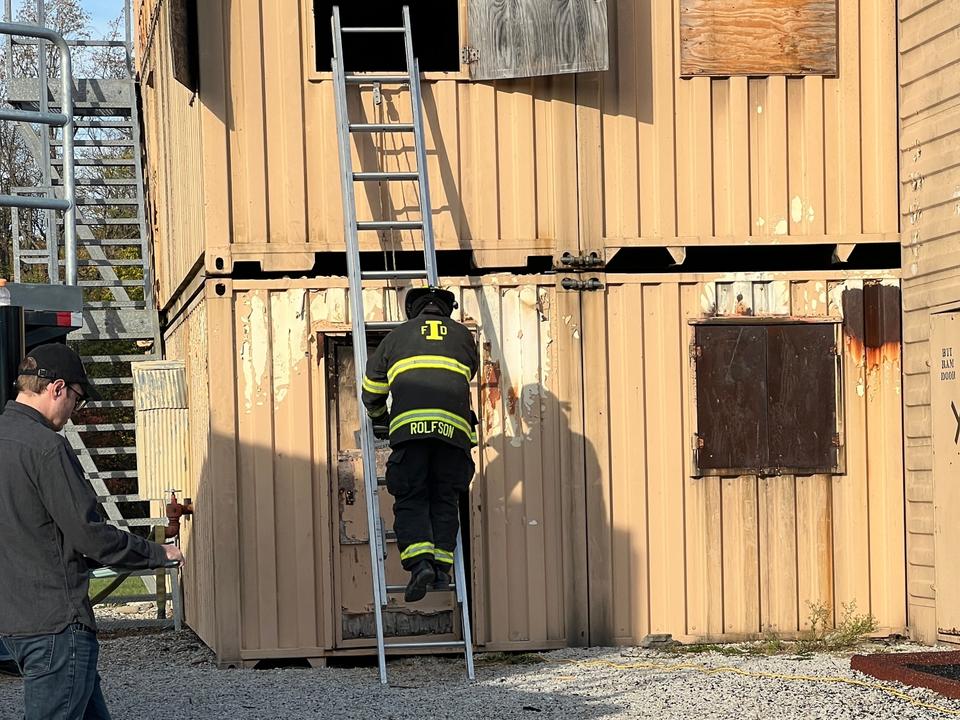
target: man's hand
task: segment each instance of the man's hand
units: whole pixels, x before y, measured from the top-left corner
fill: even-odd
[[[373,433],[375,438],[381,440],[385,440],[389,439],[390,432],[389,431],[389,424],[379,424],[375,422],[373,425]]]
[[[179,547],[172,544],[166,544],[162,545],[168,561],[177,563],[181,566],[184,561],[184,557]]]

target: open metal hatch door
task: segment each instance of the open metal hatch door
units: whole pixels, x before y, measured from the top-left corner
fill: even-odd
[[[463,55],[473,81],[607,70],[609,62],[607,23],[607,0],[515,0],[506,3],[501,0],[468,0],[467,40]]]

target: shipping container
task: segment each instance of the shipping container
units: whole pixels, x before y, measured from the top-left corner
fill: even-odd
[[[900,289],[897,272],[598,275],[599,291],[565,290],[562,275],[494,275],[443,280],[459,296],[458,318],[475,332],[483,364],[472,389],[480,423],[476,474],[463,510],[475,642],[486,650],[531,650],[590,644],[634,644],[650,633],[668,633],[685,642],[742,639],[774,631],[787,638],[806,629],[814,607],[838,617],[846,606],[874,615],[882,633],[906,631],[903,473],[900,449]],[[184,525],[186,619],[226,666],[289,657],[321,662],[330,655],[372,652],[369,553],[356,433],[358,422],[345,278],[240,280],[214,277],[204,281],[165,331],[165,354],[186,366],[190,446],[185,494],[194,498],[195,517]],[[409,607],[393,598],[386,612],[388,636],[457,637],[457,617],[443,598]],[[404,290],[382,286],[365,293],[368,320],[397,319]],[[387,581],[403,580],[392,552]],[[737,402],[760,385],[756,405]],[[385,519],[391,519],[389,497],[380,498]],[[749,437],[763,438],[744,452]]]
[[[896,75],[896,4],[893,0],[790,3],[725,2],[752,53],[730,53],[714,42],[715,63],[706,66],[698,38],[722,29],[729,20],[705,14],[705,0],[580,0],[561,4],[535,0],[507,4],[486,0],[414,3],[414,42],[425,72],[424,113],[434,226],[439,250],[466,250],[476,267],[523,268],[531,257],[557,265],[564,253],[612,259],[621,248],[668,247],[679,261],[688,247],[753,244],[830,244],[847,258],[856,244],[898,241]],[[154,251],[161,308],[177,297],[194,272],[229,276],[239,262],[263,272],[312,270],[321,252],[343,251],[342,203],[329,62],[331,0],[140,1],[138,13],[138,46]],[[414,183],[364,184],[357,193],[360,217],[409,219],[418,208]],[[408,170],[414,167],[412,141],[391,132],[354,137],[354,157],[365,169]],[[354,121],[395,122],[410,117],[405,91],[367,85],[350,97]],[[568,32],[576,57],[532,64],[522,48],[529,16]],[[399,24],[402,0],[344,5],[345,21]],[[345,49],[350,68],[394,64],[400,50],[385,41]],[[406,231],[362,236],[364,249],[412,249],[420,239]],[[811,48],[814,60],[783,68],[788,48]],[[776,44],[780,28],[812,37],[809,43]]]
[[[904,434],[906,473],[907,584],[911,637],[927,643],[960,641],[960,578],[951,561],[960,537],[956,518],[960,503],[956,481],[959,460],[957,435],[960,389],[954,371],[954,352],[960,344],[960,327],[956,323],[960,300],[960,42],[960,0],[905,0],[899,3],[900,71],[900,169],[904,312]]]

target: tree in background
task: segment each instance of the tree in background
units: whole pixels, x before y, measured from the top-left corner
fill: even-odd
[[[31,149],[40,147],[41,132],[52,132],[55,138],[60,130],[52,131],[45,127],[0,120],[0,192],[9,194],[10,188],[35,186],[41,183],[42,172]],[[127,57],[121,48],[74,48],[71,53],[75,78],[118,78],[128,76]],[[52,28],[69,40],[89,40],[92,32],[91,17],[79,0],[44,0],[45,26]],[[13,78],[37,78],[39,65],[36,45],[13,45],[4,40],[0,52],[0,97],[6,98],[11,66]],[[10,208],[0,208],[0,277],[12,277],[13,214]],[[22,235],[28,238],[27,244],[39,248],[45,247],[45,211],[22,211],[18,212]],[[37,24],[38,8],[36,0],[22,0],[14,5],[14,22]],[[60,77],[60,56],[56,48],[48,44],[46,52],[47,76],[54,79]],[[117,148],[84,148],[83,157],[121,157]],[[119,39],[123,21],[122,14],[109,24],[106,39]],[[100,131],[91,129],[83,136],[88,139],[109,139],[110,130]],[[42,277],[29,277],[34,281],[45,281],[45,267]]]

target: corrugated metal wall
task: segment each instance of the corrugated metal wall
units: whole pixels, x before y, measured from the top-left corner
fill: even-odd
[[[161,305],[166,304],[200,258],[204,247],[204,189],[202,180],[200,119],[202,104],[194,93],[174,79],[171,68],[170,3],[141,2],[138,18],[138,34],[141,81],[140,90],[143,103],[144,142],[146,150],[146,169],[144,178],[149,200],[148,222],[151,228],[154,269],[157,286],[157,298]],[[144,48],[149,39],[149,49]]]
[[[737,638],[774,628],[788,635],[804,627],[810,601],[838,608],[851,600],[891,631],[905,626],[902,470],[899,447],[899,286],[895,276],[852,273],[653,278],[608,276],[606,292],[583,294],[558,290],[558,276],[493,276],[449,281],[459,296],[463,321],[477,329],[483,364],[476,383],[481,439],[477,477],[472,487],[470,536],[476,640],[489,649],[528,649],[601,642],[635,643],[649,632],[668,632],[681,639]],[[339,640],[337,598],[359,591],[367,552],[358,553],[355,573],[338,566],[339,501],[333,396],[340,391],[323,338],[342,337],[350,328],[344,279],[260,281],[207,280],[202,297],[167,334],[169,356],[188,358],[192,427],[210,428],[208,439],[195,430],[190,473],[199,479],[191,561],[200,573],[188,578],[188,588],[215,596],[216,617],[204,616],[202,637],[229,663],[281,656],[312,657],[355,644]],[[839,476],[692,479],[690,460],[692,370],[689,365],[690,319],[748,312],[758,315],[842,318],[847,473]],[[370,319],[399,316],[395,290],[369,290],[365,298]],[[198,603],[187,605],[190,612],[212,612]]]
[[[960,62],[960,0],[902,0],[899,4],[900,34],[900,166],[904,291],[904,354],[905,453],[907,485],[908,591],[912,636],[926,642],[936,642],[938,631],[934,549],[935,539],[933,456],[931,436],[930,371],[930,309],[946,310],[960,302],[960,251]]]
[[[214,550],[213,529],[215,500],[212,485],[216,480],[208,463],[210,436],[210,386],[206,305],[200,295],[166,331],[164,342],[167,357],[184,362],[187,395],[189,444],[186,450],[187,470],[182,494],[194,500],[194,515],[181,523],[181,542],[186,558],[184,574],[184,589],[186,616],[191,628],[211,647],[218,648],[216,621],[219,598],[214,573],[214,565],[217,554]]]
[[[754,636],[773,630],[788,635],[808,627],[809,603],[824,603],[840,618],[844,603],[856,602],[858,613],[872,613],[882,628],[902,633],[906,624],[904,597],[903,481],[900,453],[900,282],[888,275],[798,273],[791,276],[747,275],[703,279],[607,276],[608,293],[584,294],[584,385],[591,643],[637,643],[648,633],[671,633],[677,638],[699,641]],[[846,473],[842,475],[693,478],[692,440],[695,430],[694,375],[690,358],[693,331],[690,321],[708,316],[765,315],[842,319]]]
[[[526,256],[605,246],[798,241],[861,242],[886,239],[897,232],[894,1],[840,0],[840,77],[679,79],[677,3],[609,2],[613,61],[610,72],[479,84],[449,79],[424,84],[424,107],[438,248],[473,248],[481,265],[523,261]],[[210,272],[229,272],[235,259],[260,261],[264,269],[305,269],[313,266],[312,251],[342,248],[341,204],[331,85],[314,67],[312,4],[305,0],[209,1],[200,4],[202,94],[196,104],[170,80],[159,28],[148,64],[160,77],[157,93],[144,92],[148,121],[159,123],[149,162],[159,188],[181,185],[169,200],[156,193],[158,214],[181,235],[157,234],[159,244],[169,244],[173,276],[189,268],[204,241]],[[411,148],[390,136],[363,136],[354,151],[365,160],[408,169],[413,163]],[[404,217],[415,204],[412,186],[387,192],[371,185],[359,198],[359,211]],[[403,95],[387,90],[382,104],[374,106],[369,92],[353,104],[358,117],[397,120],[407,112]],[[197,160],[202,160],[205,241],[200,230]],[[193,162],[159,170],[170,151]],[[195,145],[198,122],[204,142]]]
[[[162,517],[165,510],[164,500],[169,498],[167,490],[176,488],[182,495],[188,481],[189,459],[189,425],[188,398],[184,364],[180,361],[148,361],[131,364],[132,371],[136,425],[139,432],[137,447],[137,474],[139,495],[157,502],[151,502],[151,517]]]

